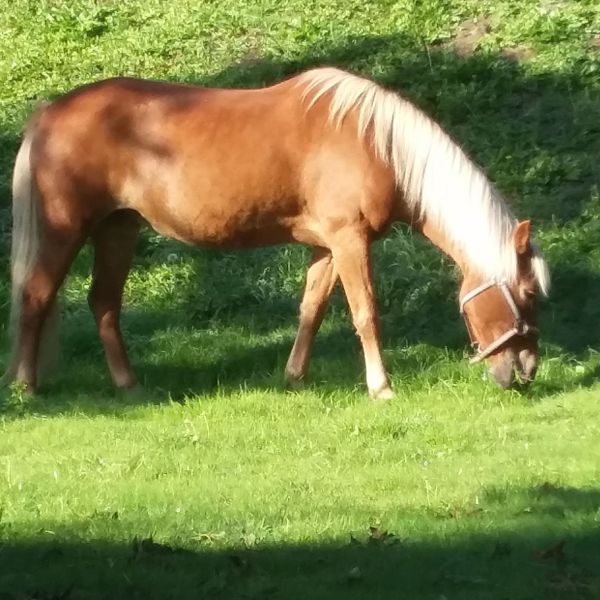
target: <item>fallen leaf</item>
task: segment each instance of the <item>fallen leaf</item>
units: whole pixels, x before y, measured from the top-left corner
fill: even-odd
[[[371,544],[376,544],[389,545],[399,543],[400,539],[393,533],[381,530],[377,527],[371,526],[369,529],[369,535],[368,542]]]
[[[534,554],[535,557],[540,560],[552,560],[561,561],[565,559],[564,549],[565,541],[561,540],[555,545],[547,549],[543,550],[536,550]]]
[[[174,548],[166,544],[162,544],[154,541],[152,537],[146,538],[139,541],[137,537],[132,541],[133,559],[137,558],[143,555],[164,555],[175,554],[190,553],[190,551],[180,548]]]

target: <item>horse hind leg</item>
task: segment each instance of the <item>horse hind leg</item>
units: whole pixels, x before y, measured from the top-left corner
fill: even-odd
[[[113,213],[100,223],[90,238],[94,249],[94,261],[92,282],[88,298],[89,305],[95,319],[113,382],[117,388],[130,388],[136,385],[137,381],[128,358],[120,326],[120,318],[123,290],[130,268],[140,227],[140,217],[132,211],[118,211]]]
[[[11,362],[0,384],[8,384],[14,381],[25,383],[32,391],[36,387],[46,356],[56,357],[51,338],[57,334],[57,328],[52,326],[57,320],[56,295],[76,254],[81,247],[85,238],[80,221],[71,209],[73,205],[59,195],[42,195],[32,175],[31,149],[34,133],[31,126],[18,152],[13,175],[13,204],[12,209],[13,221],[11,259],[11,274],[12,284],[10,325],[13,337]],[[60,204],[60,211],[52,210],[52,202],[48,202],[49,197]],[[51,220],[54,214],[59,214],[61,218],[59,225]]]
[[[53,343],[49,338],[57,333],[52,326],[56,309],[56,296],[73,260],[83,243],[83,237],[77,234],[69,235],[63,231],[59,232],[47,229],[39,246],[36,258],[28,269],[28,274],[24,277],[22,288],[15,293],[19,295],[12,304],[18,304],[18,308],[13,315],[14,325],[16,331],[12,362],[3,382],[15,381],[26,384],[29,389],[35,390],[43,370],[42,366],[49,361],[43,354],[56,353],[53,349]]]

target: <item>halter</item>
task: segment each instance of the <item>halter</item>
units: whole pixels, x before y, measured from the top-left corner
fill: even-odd
[[[475,288],[463,296],[460,302],[460,314],[463,315],[471,341],[471,345],[476,350],[476,355],[469,360],[471,364],[478,363],[490,355],[506,342],[515,336],[524,336],[537,333],[539,329],[530,325],[522,318],[520,310],[515,302],[508,285],[505,280],[498,281],[493,279]],[[467,303],[476,297],[494,286],[499,288],[506,302],[514,317],[514,323],[512,328],[508,330],[497,338],[484,349],[481,348],[478,341],[474,337],[467,316],[464,309]]]

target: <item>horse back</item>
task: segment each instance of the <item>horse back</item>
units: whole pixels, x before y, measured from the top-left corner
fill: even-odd
[[[241,246],[294,240],[319,242],[319,219],[360,219],[360,193],[373,160],[350,127],[335,129],[329,126],[326,108],[317,105],[307,113],[301,90],[293,79],[269,88],[253,90],[217,89],[128,78],[116,78],[85,86],[62,97],[49,106],[40,119],[36,161],[42,186],[52,187],[54,195],[76,197],[82,211],[92,220],[119,208],[135,209],[160,232],[190,243]],[[355,201],[347,199],[340,206],[339,195],[355,196]]]

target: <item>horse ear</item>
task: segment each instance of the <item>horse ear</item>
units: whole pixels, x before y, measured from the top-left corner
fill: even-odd
[[[529,237],[530,239],[531,222],[530,220],[526,220],[520,222],[517,224],[513,234],[514,243],[517,254],[522,255],[526,253],[530,247]]]

